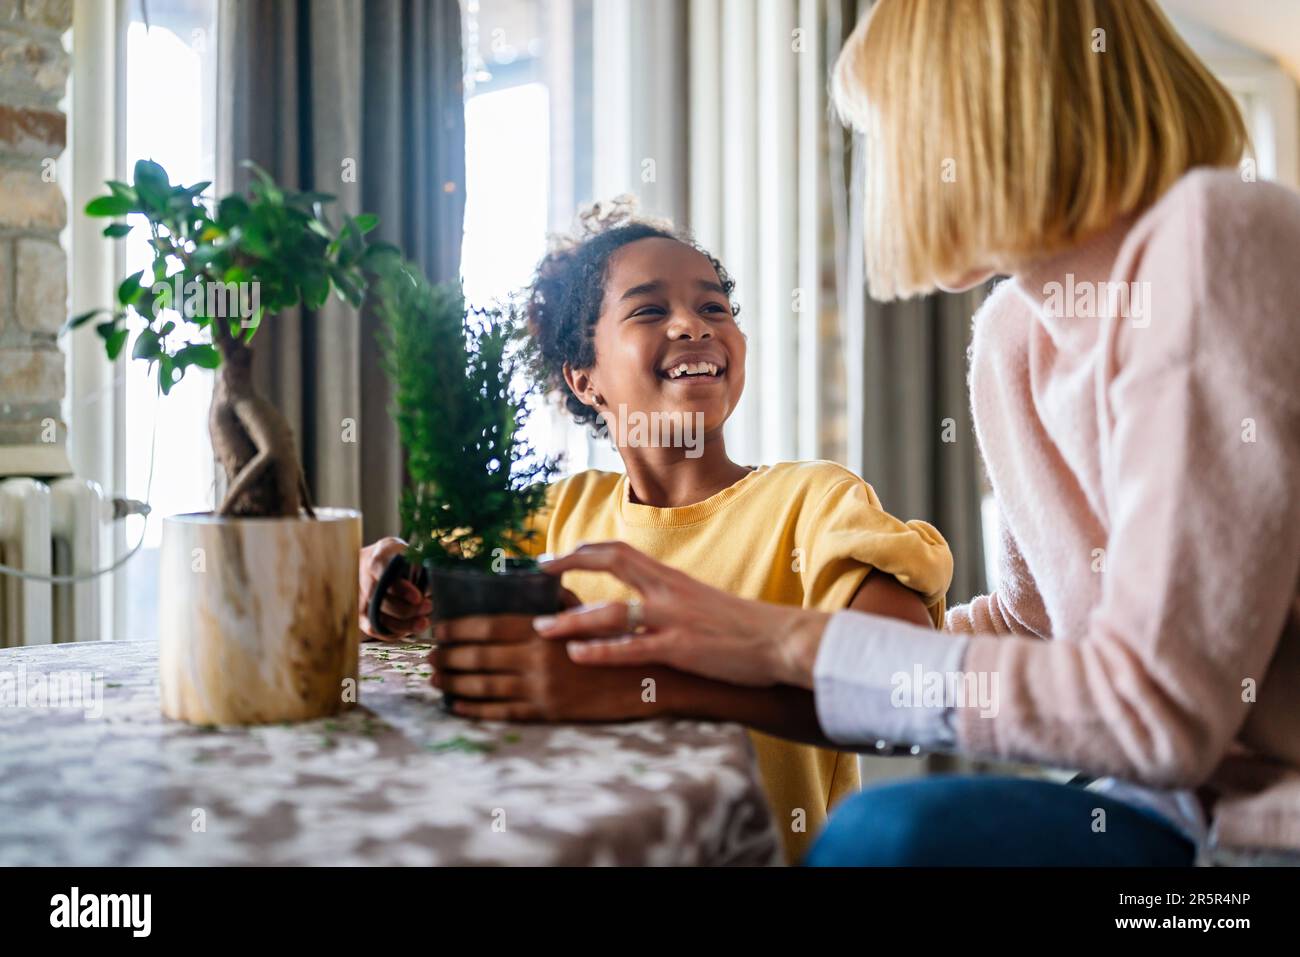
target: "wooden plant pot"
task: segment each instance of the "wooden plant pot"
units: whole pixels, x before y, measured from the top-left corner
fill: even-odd
[[[362,530],[359,511],[318,508],[316,518],[220,518],[206,512],[164,518],[160,559],[160,676],[162,711],[168,717],[197,724],[263,724],[307,720],[333,715],[356,703],[359,650],[357,566]]]

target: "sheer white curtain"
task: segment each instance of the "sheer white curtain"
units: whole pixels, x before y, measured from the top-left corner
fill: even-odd
[[[593,5],[593,197],[637,194],[642,210],[689,228],[706,248],[718,255],[737,281],[743,327],[750,337],[746,394],[729,428],[729,445],[738,460],[752,463],[843,455],[825,421],[826,402],[842,393],[843,368],[827,371],[826,327],[838,339],[833,255],[829,149],[830,126],[826,94],[827,50],[838,50],[841,0],[601,0]]]
[[[749,335],[748,386],[728,438],[742,461],[767,462],[797,458],[844,457],[842,426],[834,424],[846,370],[836,359],[844,330],[835,306],[845,260],[835,254],[836,202],[843,202],[843,135],[832,125],[827,97],[828,63],[842,41],[842,0],[692,0],[689,9],[690,153],[689,222],[699,240],[718,255],[737,280],[743,326]]]
[[[862,170],[851,133],[842,127],[829,102],[830,68],[868,0],[602,0],[593,4],[593,195],[636,192],[646,212],[673,217],[721,259],[736,280],[742,327],[749,336],[746,394],[728,427],[729,450],[738,461],[753,464],[820,457],[840,462],[869,480],[891,512],[931,520],[949,536],[957,563],[952,598],[959,601],[985,589],[978,464],[965,389],[965,351],[978,296],[934,296],[903,303],[878,303],[868,299],[863,274]]]
[[[857,10],[856,0],[601,0],[592,4],[592,197],[637,194],[643,212],[673,219],[719,257],[737,281],[742,326],[749,335],[746,394],[729,427],[729,447],[738,460],[753,464],[798,458],[834,458],[854,466],[853,450],[861,445],[845,422],[846,380],[862,377],[841,348],[860,309],[860,244],[848,236],[849,139],[831,113],[826,89],[829,67]],[[583,0],[564,0],[565,7],[578,8]]]
[[[688,84],[686,56],[688,0],[551,0],[552,32],[573,52],[570,62],[580,71],[588,48],[590,76],[561,76],[572,109],[553,130],[553,141],[562,150],[573,149],[572,164],[564,168],[564,181],[552,183],[552,229],[561,232],[569,230],[577,206],[626,194],[637,196],[642,214],[668,219],[680,226],[688,226]],[[570,472],[584,466],[621,472],[623,462],[608,441],[583,432],[580,443],[571,441],[567,450]]]
[[[985,590],[978,458],[965,387],[970,321],[982,294],[936,295],[899,303],[878,303],[868,298],[863,272],[862,157],[829,103],[829,77],[840,48],[869,3],[864,0],[691,0],[689,7],[690,223],[701,242],[716,252],[737,279],[742,325],[750,336],[746,395],[730,427],[729,446],[743,462],[823,458],[839,461],[868,480],[892,513],[933,521],[949,539],[956,564],[951,599],[958,602]]]

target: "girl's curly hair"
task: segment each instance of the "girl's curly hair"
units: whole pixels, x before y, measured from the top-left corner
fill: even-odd
[[[604,429],[596,411],[583,403],[568,387],[563,374],[565,364],[574,369],[588,369],[595,363],[594,331],[602,306],[609,259],[619,248],[645,238],[667,238],[684,244],[708,257],[729,300],[733,317],[739,315],[739,308],[732,295],[735,284],[721,263],[688,235],[676,230],[667,222],[637,217],[635,197],[621,196],[611,201],[597,203],[579,212],[578,227],[573,235],[554,238],[550,249],[539,264],[533,282],[527,291],[526,315],[534,377],[548,390],[563,396],[566,409],[580,425],[587,424],[599,433]]]

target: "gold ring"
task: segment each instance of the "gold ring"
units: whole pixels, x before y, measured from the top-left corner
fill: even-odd
[[[626,602],[627,612],[627,629],[629,633],[634,633],[640,629],[643,623],[644,615],[644,610],[642,602],[638,599],[631,599]]]

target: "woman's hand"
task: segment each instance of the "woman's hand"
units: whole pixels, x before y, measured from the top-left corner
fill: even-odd
[[[629,636],[631,607],[624,601],[587,606],[534,620],[533,625],[545,639],[567,639],[568,656],[580,665],[617,666],[657,664],[729,683],[760,687],[783,683],[811,690],[817,649],[829,614],[741,599],[713,588],[659,562],[619,541],[582,546],[569,555],[542,564],[551,575],[573,570],[609,572],[642,595],[638,634]]]
[[[459,716],[487,720],[535,721],[614,721],[653,718],[667,713],[659,669],[584,668],[570,661],[563,645],[538,639],[529,616],[502,615],[470,617],[438,623],[433,634],[437,643],[428,659],[435,669],[430,684],[455,698],[450,711]]]
[[[397,580],[389,589],[381,606],[381,622],[390,634],[381,635],[366,614],[379,577],[392,558],[405,550],[407,544],[398,537],[384,538],[361,550],[359,565],[360,607],[360,627],[363,633],[371,637],[392,640],[403,639],[429,628],[432,603],[414,584],[406,580]]]

